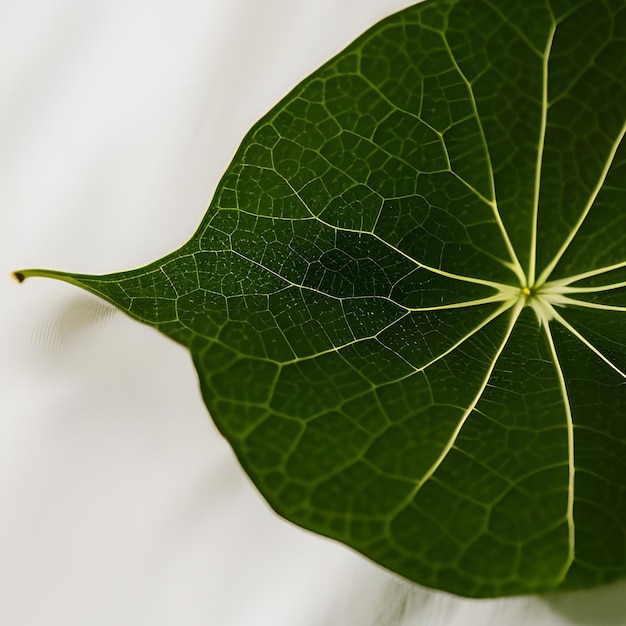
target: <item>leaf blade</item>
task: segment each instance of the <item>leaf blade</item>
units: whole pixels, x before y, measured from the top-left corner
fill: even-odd
[[[255,484],[275,510],[297,524],[348,544],[379,563],[419,583],[468,596],[512,595],[595,585],[626,574],[626,519],[622,429],[617,416],[625,405],[621,359],[626,352],[626,339],[615,330],[626,308],[622,171],[626,100],[626,39],[618,30],[626,9],[617,1],[518,0],[497,6],[483,0],[429,0],[383,20],[300,84],[250,130],[221,181],[206,215],[190,241],[172,254],[137,270],[97,277],[43,270],[18,271],[15,277],[44,276],[67,281],[104,298],[190,349],[207,408]],[[597,399],[605,392],[609,402],[600,402],[604,435],[594,431],[594,416],[580,389]],[[601,79],[597,94],[616,96],[589,109],[583,97]],[[617,547],[614,555],[599,537],[605,528]],[[601,17],[579,38],[596,8]],[[609,452],[606,464],[600,457],[601,441]],[[580,120],[569,115],[574,104],[581,110]],[[576,149],[560,139],[569,133]]]

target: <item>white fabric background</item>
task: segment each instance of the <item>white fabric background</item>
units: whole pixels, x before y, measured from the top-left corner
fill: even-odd
[[[217,182],[247,129],[297,82],[383,16],[410,4],[410,0],[320,0],[301,4],[286,0],[19,0],[0,1],[0,625],[8,626],[215,625],[226,626],[373,626],[625,624],[624,583],[585,593],[492,601],[467,601],[409,585],[338,544],[309,534],[276,517],[256,493],[205,413],[189,357],[181,347],[71,286],[34,278],[18,287],[9,271],[36,266],[90,273],[105,273],[141,265],[175,249],[194,232]]]

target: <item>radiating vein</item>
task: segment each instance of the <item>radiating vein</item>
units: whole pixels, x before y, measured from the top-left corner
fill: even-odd
[[[447,349],[426,363],[417,367],[408,361],[398,353],[395,354],[404,361],[408,366],[412,368],[411,372],[403,376],[396,378],[395,383],[411,377],[416,373],[425,370],[455,350],[462,344],[473,336],[492,321],[514,305],[518,298],[506,300],[505,302],[477,325],[456,341]],[[352,346],[375,339],[384,347],[389,348],[387,344],[382,341],[380,337],[383,333],[406,317],[408,313],[390,322],[385,326],[373,334],[362,337],[324,350],[320,350],[310,355],[299,357],[284,361],[275,361],[271,359],[264,359],[276,363],[281,366],[289,365],[315,359],[321,356],[333,353],[341,354],[343,350]]]
[[[347,232],[355,234],[367,235],[376,239],[395,252],[401,255],[418,267],[439,275],[456,280],[487,286],[495,289],[500,292],[511,289],[510,285],[506,285],[498,282],[469,276],[460,275],[427,265],[411,256],[394,246],[378,235],[370,231],[361,231],[349,228],[337,226],[324,220],[313,212],[287,178],[281,177],[312,217],[324,225],[338,232]]]
[[[604,166],[596,186],[593,190],[587,203],[577,222],[550,263],[546,267],[541,274],[537,282],[538,285],[542,285],[550,275],[577,234],[594,204],[596,199],[602,188],[623,138],[626,133],[626,121],[622,127],[615,141],[610,150]]]
[[[541,182],[541,174],[547,123],[548,99],[548,83],[549,61],[550,53],[557,25],[553,23],[551,30],[549,34],[543,55],[542,78],[542,101],[541,122],[540,126],[536,165],[534,188],[534,194],[529,261],[528,284],[534,285],[536,269],[538,210]]]
[[[575,556],[575,526],[573,513],[575,476],[574,449],[574,427],[569,398],[564,376],[557,353],[550,327],[549,319],[544,319],[542,324],[554,363],[564,405],[567,430],[568,460],[568,468],[569,472],[568,481],[568,499],[567,503],[566,516],[568,528],[568,555],[558,578],[558,582],[564,580],[570,568]],[[556,318],[556,312],[552,313]]]
[[[570,285],[573,283],[589,278],[621,269],[626,267],[626,261],[625,261],[608,266],[606,266],[568,277],[548,282],[544,285],[548,289],[553,287],[558,287]]]
[[[562,287],[559,291],[559,293],[567,294],[584,293],[595,293],[607,291],[610,291],[621,288],[626,287],[626,281],[622,281],[622,282],[604,285],[589,287]]]
[[[372,236],[377,239],[408,260],[412,262],[418,267],[439,275],[455,280],[488,286],[501,292],[508,292],[512,287],[506,284],[470,276],[461,275],[430,266],[418,261],[398,248],[390,244],[378,235],[374,234]]]
[[[590,302],[583,300],[574,298],[570,298],[565,295],[559,294],[550,294],[549,301],[553,304],[565,306],[575,306],[599,310],[626,312],[626,306],[612,305],[600,303]]]
[[[515,273],[522,283],[524,280],[524,273],[501,217],[497,204],[493,166],[490,153],[483,126],[478,110],[472,86],[460,67],[452,50],[447,40],[444,35],[443,40],[446,47],[449,57],[461,79],[465,85],[469,95],[474,115],[482,140],[489,171],[489,183],[491,198],[492,202],[490,204],[500,231],[512,261]]]
[[[483,394],[488,384],[496,364],[508,341],[518,318],[524,306],[524,301],[519,297],[515,302],[504,338],[493,357],[481,384],[476,394],[471,402],[462,415],[457,425],[439,456],[424,475],[418,482],[408,499],[412,499],[423,485],[426,483],[443,462],[454,445],[463,426],[475,408]]]
[[[428,363],[416,369],[416,372],[425,370],[437,361],[446,356],[458,348],[463,343],[479,331],[488,324],[514,305],[518,299],[507,300],[495,311],[479,324],[454,343],[452,346]]]
[[[514,300],[517,299],[518,289],[511,287],[509,290],[500,292],[492,296],[469,301],[464,301],[442,305],[419,307],[406,307],[408,311],[413,312],[437,311],[455,309],[472,307],[491,303]]]
[[[588,340],[573,326],[559,314],[554,310],[554,318],[568,330],[588,348],[609,366],[626,380],[626,374],[618,367]]]

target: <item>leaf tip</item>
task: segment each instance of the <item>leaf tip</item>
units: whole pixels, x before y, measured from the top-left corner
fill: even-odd
[[[22,283],[26,278],[26,276],[23,272],[17,271],[13,272],[12,271],[12,276],[18,283]]]

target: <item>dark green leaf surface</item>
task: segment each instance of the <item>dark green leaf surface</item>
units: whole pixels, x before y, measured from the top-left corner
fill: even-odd
[[[384,566],[418,583],[469,596],[494,596],[593,586],[626,574],[626,180],[626,4],[621,0],[429,0],[382,21],[297,87],[250,131],[221,181],[202,224],[189,242],[171,255],[141,269],[100,277],[32,270],[16,274],[48,276],[80,285],[190,349],[209,411],[259,490],[280,514],[302,526],[346,543]]]

